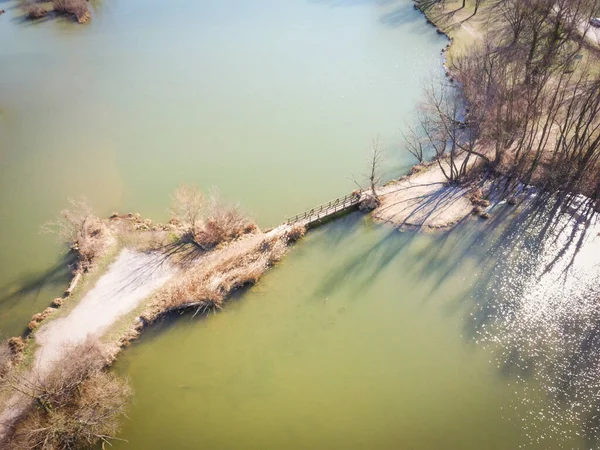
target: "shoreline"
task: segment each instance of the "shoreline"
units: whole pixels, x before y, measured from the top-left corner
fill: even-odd
[[[414,166],[411,174],[389,183],[377,190],[381,203],[371,214],[376,221],[388,224],[397,228],[422,231],[445,230],[449,229],[470,216],[476,215],[485,220],[490,217],[488,210],[499,204],[499,199],[493,203],[487,200],[491,186],[487,179],[478,180],[458,185],[448,183],[440,167],[449,163],[445,160],[438,161],[434,160],[426,164]],[[465,156],[463,155],[457,164],[461,163]],[[471,168],[475,161],[470,162]]]

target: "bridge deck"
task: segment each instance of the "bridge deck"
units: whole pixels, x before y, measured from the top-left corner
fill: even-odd
[[[323,204],[287,219],[285,223],[288,225],[296,224],[300,224],[308,228],[318,223],[326,220],[336,215],[346,211],[349,211],[358,207],[362,197],[360,192],[354,192],[343,197],[338,198],[327,203]]]

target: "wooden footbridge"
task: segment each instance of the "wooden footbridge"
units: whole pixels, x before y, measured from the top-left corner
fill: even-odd
[[[360,202],[362,198],[362,191],[356,191],[352,193],[323,204],[294,216],[287,219],[285,223],[287,225],[299,224],[309,228],[322,223],[334,217],[358,208]]]

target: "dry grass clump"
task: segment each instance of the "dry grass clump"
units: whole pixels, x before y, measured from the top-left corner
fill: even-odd
[[[7,375],[9,370],[12,365],[12,360],[13,356],[8,344],[8,342],[0,342],[0,379]]]
[[[37,313],[33,315],[28,325],[28,330],[32,331],[38,327],[42,322],[56,311],[56,309],[51,307],[47,307],[42,313]]]
[[[79,23],[83,23],[87,21],[91,17],[87,2],[86,0],[52,0],[53,5],[56,12],[60,14],[73,16]]]
[[[490,201],[484,198],[484,192],[479,188],[475,188],[471,190],[469,197],[470,202],[477,207],[486,208],[490,206]]]
[[[61,241],[69,245],[78,258],[78,265],[77,269],[85,272],[90,269],[95,259],[101,255],[106,248],[109,239],[108,230],[104,222],[95,215],[89,203],[84,197],[78,200],[69,199],[70,207],[61,211],[58,218],[56,220],[48,222],[42,226],[42,231],[56,234]]]
[[[304,236],[306,232],[306,227],[299,224],[294,224],[287,230],[285,235],[288,243],[294,243],[296,242]]]
[[[36,20],[46,16],[48,14],[48,10],[43,7],[37,3],[33,2],[29,2],[22,6],[27,16],[31,20]]]
[[[54,370],[44,377],[22,376],[13,378],[10,385],[14,389],[30,397],[34,400],[30,408],[16,424],[7,444],[7,450],[28,449],[68,449],[91,448],[101,441],[106,442],[118,432],[120,419],[125,411],[125,406],[131,396],[131,390],[125,381],[104,370],[108,362],[107,356],[98,342],[88,341],[65,353],[63,359],[56,364]]]
[[[13,357],[18,356],[22,354],[25,348],[26,344],[22,337],[12,337],[7,341],[7,345],[11,354]]]
[[[204,250],[209,250],[224,242],[228,242],[237,239],[245,234],[251,233],[257,230],[256,224],[250,220],[242,213],[237,205],[233,206],[229,206],[219,201],[218,197],[211,200],[210,213],[200,226],[193,230],[193,241]]]
[[[181,277],[173,281],[159,293],[153,307],[153,312],[145,318],[145,322],[151,322],[161,315],[175,310],[194,309],[198,312],[206,312],[221,308],[227,296],[234,291],[248,285],[255,284],[259,279],[273,264],[281,259],[287,250],[288,238],[285,234],[266,236],[261,239],[257,237],[252,237],[250,243],[243,240],[217,251],[190,269]]]
[[[267,270],[284,256],[289,246],[306,233],[303,226],[295,226],[281,232],[247,236],[226,246],[216,249],[199,259],[195,258],[193,264],[187,266],[182,275],[175,278],[157,293],[150,307],[136,320],[132,326],[119,340],[118,344],[122,348],[139,337],[144,328],[170,312],[191,310],[198,314],[221,309],[226,299],[233,291],[256,283]]]
[[[360,201],[359,206],[359,210],[365,212],[369,212],[374,210],[378,207],[380,206],[381,202],[379,198],[370,194],[368,194]]]
[[[60,15],[71,16],[80,23],[86,23],[91,17],[91,16],[87,0],[48,0],[52,5],[52,11]],[[29,0],[22,5],[23,9],[26,13],[26,17],[31,20],[36,20],[46,16],[51,12],[47,9],[39,4],[43,0]]]
[[[13,337],[5,341],[0,341],[0,391],[5,383],[5,377],[7,377],[11,368],[21,360],[26,344],[24,340],[20,337]]]

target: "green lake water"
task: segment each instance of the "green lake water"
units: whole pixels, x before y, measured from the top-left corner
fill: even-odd
[[[93,20],[83,27],[61,19],[33,24],[20,20],[14,1],[1,3],[8,13],[0,18],[0,103],[0,335],[19,335],[30,318],[63,291],[68,279],[58,244],[37,230],[66,204],[66,198],[85,194],[102,214],[134,211],[157,220],[166,220],[170,193],[181,182],[218,187],[226,197],[237,200],[265,227],[277,224],[287,216],[353,190],[366,166],[370,141],[378,135],[387,149],[386,174],[403,174],[412,162],[402,151],[401,131],[417,105],[424,79],[440,70],[440,49],[447,43],[406,0],[304,0],[208,1],[107,0],[92,2]],[[528,235],[537,229],[522,223],[514,239],[507,224],[516,219],[504,205],[496,216],[507,216],[488,225],[472,220],[445,234],[399,233],[356,213],[312,232],[256,286],[237,295],[222,313],[202,318],[178,317],[147,330],[141,340],[120,355],[115,370],[129,378],[136,394],[117,449],[220,448],[484,449],[490,450],[588,448],[558,407],[546,400],[546,379],[515,370],[505,353],[528,338],[504,325],[526,307],[505,313],[498,292],[509,291],[509,298],[525,298],[541,258],[527,260]],[[527,269],[503,278],[498,272],[522,260]]]

